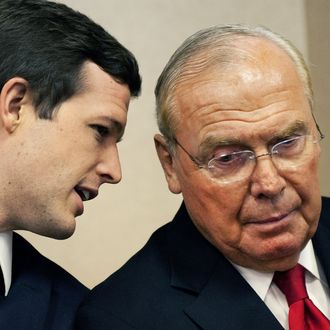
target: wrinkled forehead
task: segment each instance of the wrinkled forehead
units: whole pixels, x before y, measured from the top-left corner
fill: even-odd
[[[198,74],[188,76],[177,85],[175,96],[175,108],[179,118],[179,123],[175,128],[176,135],[184,131],[194,137],[204,138],[210,134],[216,135],[220,132],[236,132],[242,135],[253,135],[257,131],[262,135],[267,135],[271,131],[275,132],[279,128],[284,127],[289,120],[302,121],[311,126],[313,119],[308,99],[305,93],[304,85],[290,57],[281,50],[258,40],[254,40],[247,44],[242,45],[241,55],[236,57],[236,61],[229,61],[224,65],[213,65]]]
[[[186,104],[192,105],[192,100],[199,107],[206,103],[208,97],[217,97],[220,104],[224,98],[228,107],[228,99],[232,98],[233,106],[237,103],[249,102],[253,99],[256,103],[261,102],[260,107],[265,102],[264,98],[268,93],[271,98],[272,94],[281,90],[291,91],[291,93],[305,94],[304,85],[291,58],[281,49],[267,40],[261,38],[249,37],[244,37],[228,44],[226,51],[222,48],[220,55],[218,58],[216,50],[207,51],[196,54],[184,65],[180,76],[175,85],[175,91],[173,91],[173,102],[177,112],[184,111],[187,107],[183,106]]]
[[[179,86],[184,83],[197,76],[200,76],[211,70],[224,71],[238,63],[254,64],[260,66],[265,64],[270,65],[277,60],[286,61],[293,65],[292,61],[285,51],[271,41],[262,37],[242,35],[238,35],[225,38],[211,43],[207,43],[204,47],[198,46],[195,51],[191,51],[189,55],[178,59],[172,69],[175,72],[174,77],[175,85]]]
[[[298,73],[294,63],[287,53],[277,45],[266,39],[261,37],[237,35],[231,38],[226,43],[216,44],[209,44],[204,48],[192,53],[181,65],[175,81],[175,88],[183,87],[181,85],[188,85],[195,80],[210,73],[225,74],[233,70],[238,66],[240,71],[244,67],[244,73],[248,73],[253,67],[254,71],[253,74],[257,73],[257,69],[270,72],[282,71],[284,67],[294,72],[299,79]],[[238,75],[243,72],[236,70]],[[232,74],[231,78],[235,77]]]

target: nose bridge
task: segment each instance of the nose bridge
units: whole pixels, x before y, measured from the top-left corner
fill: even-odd
[[[284,188],[286,183],[284,178],[282,177],[273,161],[272,155],[273,156],[272,152],[267,152],[255,156],[255,166],[253,172],[251,176],[251,193],[256,197],[261,196],[273,197],[280,193]]]
[[[118,183],[122,177],[121,168],[118,151],[117,144],[112,143],[104,147],[100,153],[98,162],[97,167],[97,173],[101,178],[103,183]]]
[[[256,162],[258,161],[257,159],[262,157],[269,156],[270,156],[271,159],[273,154],[270,150],[270,152],[264,153],[258,155],[254,155],[256,156],[254,157]]]

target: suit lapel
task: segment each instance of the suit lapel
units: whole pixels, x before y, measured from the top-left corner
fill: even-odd
[[[207,284],[199,294],[196,300],[192,305],[187,307],[185,311],[187,315],[205,330],[225,329],[230,330],[261,329],[278,330],[283,329],[276,319],[263,302],[248,284],[227,260],[221,257]]]
[[[185,313],[197,324],[203,329],[207,330],[220,329],[232,330],[247,329],[263,329],[278,330],[282,328],[274,316],[254,291],[231,264],[200,234],[192,223],[183,204],[178,212],[172,224],[168,239],[170,243],[171,277],[171,285],[178,289],[184,290],[196,296],[195,300],[185,308]]]
[[[31,284],[30,280],[22,278],[19,283],[16,284],[12,287],[8,296],[2,299],[0,303],[0,328],[4,330],[9,323],[12,329],[44,329],[47,324],[46,319],[49,302],[50,294],[49,286],[43,284],[42,282]]]
[[[49,280],[38,267],[34,260],[33,250],[26,241],[17,235],[14,235],[13,248],[13,281],[8,296],[1,299],[0,304],[0,328],[4,329],[10,324],[12,329],[44,329],[47,324],[46,318],[48,314],[49,303],[51,295],[51,284]]]
[[[171,267],[171,285],[175,287],[182,288],[197,293],[199,292],[208,280],[217,262],[219,255],[218,251],[206,240],[205,240],[192,223],[183,204],[182,205],[171,224],[170,231],[168,235],[169,249],[168,253],[170,257]]]

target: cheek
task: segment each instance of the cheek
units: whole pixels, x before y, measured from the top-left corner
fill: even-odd
[[[318,220],[320,215],[321,209],[321,196],[318,181],[312,182],[311,180],[307,180],[306,184],[298,191],[302,200],[302,214],[305,220],[309,225],[310,237],[314,234],[317,228]]]
[[[300,169],[297,170],[297,177],[298,175],[297,183],[297,185],[299,181],[303,187],[304,191],[306,191],[310,194],[312,194],[319,190],[319,155],[320,157],[319,151],[316,156],[307,164]]]
[[[232,187],[220,186],[215,182],[204,176],[203,180],[190,179],[182,185],[182,194],[189,214],[195,224],[207,239],[217,246],[222,243],[232,245],[240,240],[242,227],[238,219],[238,215],[240,211],[247,189],[244,185]]]
[[[321,198],[319,178],[318,170],[319,164],[319,157],[317,156],[310,162],[305,166],[299,170],[290,177],[290,181],[297,194],[299,195],[302,201],[302,211],[304,217],[308,223],[315,223],[319,217],[321,206]]]

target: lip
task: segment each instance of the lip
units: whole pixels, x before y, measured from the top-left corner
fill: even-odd
[[[91,200],[97,197],[98,193],[98,189],[78,184],[78,185],[73,188],[74,195],[76,196],[76,210],[75,215],[76,217],[82,215],[84,211],[84,202],[87,201]]]
[[[291,212],[283,214],[282,214],[278,216],[271,216],[271,217],[260,220],[251,221],[248,223],[253,224],[262,225],[276,223],[274,222],[278,222],[287,217]]]
[[[258,230],[259,231],[266,233],[272,233],[279,232],[286,229],[293,219],[294,214],[296,209],[294,209],[288,212],[277,214],[272,215],[266,218],[258,219],[254,219],[246,222],[245,225]]]
[[[82,215],[84,211],[84,205],[81,197],[74,188],[73,191],[73,192],[76,198],[75,197],[76,201],[76,210],[75,215],[76,217]]]

